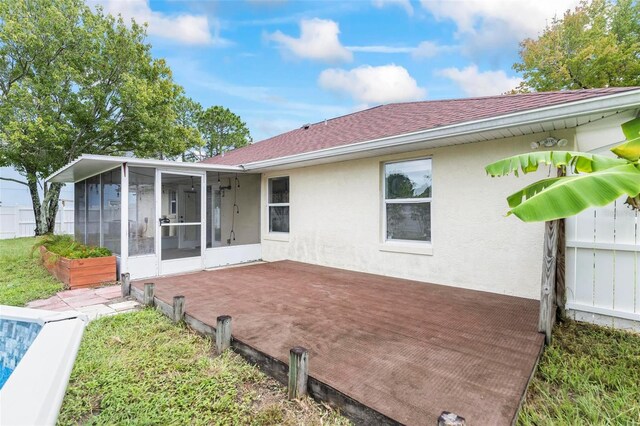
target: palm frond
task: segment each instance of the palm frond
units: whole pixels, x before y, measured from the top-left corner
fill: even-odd
[[[513,214],[525,222],[553,220],[572,216],[590,207],[607,205],[625,194],[631,197],[637,197],[640,193],[640,170],[635,165],[628,163],[627,164],[610,168],[592,173],[548,179],[535,183],[520,191],[511,195],[509,203],[515,205],[507,214]]]
[[[513,172],[517,177],[520,171],[525,174],[538,170],[539,165],[549,165],[556,168],[569,166],[574,173],[590,173],[605,170],[609,168],[627,164],[627,161],[617,158],[611,158],[600,155],[573,151],[543,151],[522,154],[506,158],[492,163],[485,167],[486,173],[493,177],[505,176]]]

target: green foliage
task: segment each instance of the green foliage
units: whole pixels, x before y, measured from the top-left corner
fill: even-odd
[[[518,91],[543,91],[607,87],[640,86],[640,3],[636,0],[620,0],[616,1],[598,0],[589,1],[583,0],[575,10],[566,12],[562,18],[554,18],[538,39],[526,39],[521,42],[520,58],[521,62],[514,64],[514,69],[523,74],[524,81]]]
[[[81,0],[0,0],[0,165],[14,166],[25,178],[32,195],[38,235],[51,232],[56,211],[60,184],[53,184],[50,193],[45,182],[45,201],[41,204],[37,189],[40,181],[81,154],[130,154],[146,157],[174,156],[201,142],[193,126],[185,126],[179,101],[183,98],[183,89],[173,82],[171,72],[164,60],[152,58],[150,45],[145,43],[145,28],[133,22],[129,26],[120,18],[104,14],[100,8],[93,10]]]
[[[235,114],[228,109],[220,106],[213,106],[199,114],[198,123],[198,127],[204,141],[204,152],[207,157],[211,157],[222,154],[231,150],[245,146],[252,142],[249,130],[239,116]]]
[[[619,146],[613,148],[612,152],[618,156],[626,159],[630,161],[638,161],[640,158],[640,119],[636,119],[622,124],[622,129],[627,141]]]
[[[109,249],[102,247],[89,246],[76,242],[71,236],[65,235],[47,235],[38,241],[34,247],[34,249],[40,246],[44,246],[48,251],[62,257],[70,259],[78,259],[102,257],[111,256],[112,254]]]
[[[282,388],[231,351],[212,359],[212,343],[183,327],[175,325],[155,310],[148,309],[142,311],[101,318],[92,322],[85,331],[58,421],[59,425],[91,424],[96,425],[131,424],[180,425],[207,425],[292,424],[348,424],[344,419],[313,404],[308,410],[301,408],[306,401],[301,401],[300,405],[290,405]],[[272,404],[261,408],[261,398],[269,400]]]
[[[24,306],[27,302],[38,299],[47,298],[62,290],[64,286],[48,273],[46,269],[42,266],[39,258],[31,255],[31,248],[41,240],[38,238],[20,238],[0,240],[0,305]]]
[[[569,321],[556,325],[553,332],[554,340],[544,351],[536,374],[529,386],[518,420],[518,425],[628,425],[637,424],[640,419],[640,335],[603,327]]]
[[[612,149],[614,153],[618,154],[620,158],[611,158],[599,155],[568,151],[552,151],[528,153],[507,158],[488,165],[485,169],[492,177],[506,175],[520,171],[526,174],[537,170],[541,163],[562,170],[561,176],[544,179],[534,183],[508,196],[507,200],[511,209],[507,214],[513,214],[525,222],[553,220],[572,216],[590,207],[604,206],[613,202],[623,195],[628,195],[627,203],[631,208],[640,209],[640,145],[635,142],[640,140],[637,136],[640,132],[640,117],[622,125],[626,137],[636,137]],[[571,170],[573,174],[565,177],[565,170]]]

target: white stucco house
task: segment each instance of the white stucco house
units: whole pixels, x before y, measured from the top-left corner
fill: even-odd
[[[75,236],[81,242],[109,247],[119,258],[119,272],[129,272],[134,279],[186,272],[257,260],[271,261],[284,259],[536,299],[540,296],[543,224],[524,224],[514,217],[506,217],[506,196],[542,176],[491,178],[485,175],[484,166],[502,158],[531,151],[535,143],[546,140],[565,149],[605,153],[609,146],[624,139],[619,125],[640,114],[640,87],[597,89],[388,104],[306,126],[199,163],[187,163],[85,154],[49,177],[50,181],[75,183]],[[640,317],[640,284],[636,284],[632,309]],[[536,149],[553,149],[543,145]]]

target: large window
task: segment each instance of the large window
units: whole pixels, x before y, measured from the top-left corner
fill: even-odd
[[[75,183],[74,188],[74,234],[75,240],[83,244],[86,244],[86,216],[87,212],[86,205],[86,181],[83,181]]]
[[[431,213],[432,181],[431,158],[405,161],[384,163],[384,232],[386,240],[400,241],[431,242]]]
[[[121,170],[118,168],[101,174],[101,181],[102,207],[101,215],[102,237],[102,246],[106,247],[116,254],[120,254],[121,243]]]
[[[268,203],[269,225],[269,232],[289,233],[289,177],[279,177],[275,178],[269,179],[268,184]]]
[[[129,214],[129,256],[153,254],[155,250],[156,218],[155,215],[155,168],[129,167],[129,200],[128,204]]]
[[[114,254],[120,254],[121,224],[121,170],[119,167],[76,183],[74,187],[75,193],[75,225],[74,234],[76,241],[92,246],[101,246],[109,248]]]
[[[101,219],[101,194],[100,175],[96,175],[86,180],[87,217],[86,220],[86,235],[85,240],[87,245],[94,246],[101,246],[101,231],[100,227]]]

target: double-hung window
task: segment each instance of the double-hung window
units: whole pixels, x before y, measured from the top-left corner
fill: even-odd
[[[268,204],[269,226],[269,232],[282,233],[289,233],[289,177],[277,177],[268,180]]]
[[[432,171],[430,158],[419,159],[384,163],[384,212],[384,236],[386,241],[402,241],[431,243],[431,212],[432,190]]]

